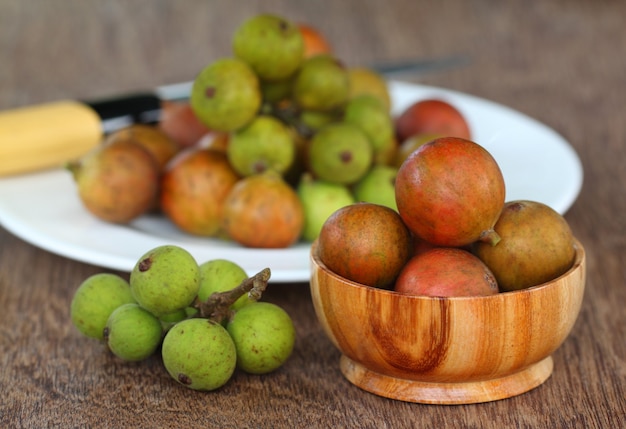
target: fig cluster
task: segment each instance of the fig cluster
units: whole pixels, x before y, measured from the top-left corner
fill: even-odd
[[[292,319],[279,305],[259,300],[268,284],[271,274],[268,267],[251,277],[236,263],[223,259],[215,259],[200,264],[183,248],[171,245],[163,245],[149,251],[139,258],[128,279],[112,273],[99,273],[86,278],[74,293],[70,308],[71,323],[84,335],[102,341],[111,353],[124,361],[142,361],[160,352],[165,369],[179,383],[194,390],[215,390],[227,383],[237,369],[252,374],[265,374],[276,370],[288,360],[294,348],[296,333]]]
[[[458,137],[439,137],[411,152],[399,169],[394,185],[397,210],[371,203],[361,202],[338,209],[322,225],[317,245],[320,260],[332,271],[348,279],[368,286],[390,289],[402,294],[428,296],[479,296],[523,289],[539,285],[559,277],[572,267],[576,253],[576,242],[567,221],[557,212],[543,203],[525,200],[505,202],[505,183],[498,164],[488,151],[473,141]]]
[[[346,67],[333,51],[326,38],[315,28],[271,14],[261,14],[245,20],[232,34],[232,55],[211,61],[195,76],[189,102],[166,102],[158,126],[134,125],[107,136],[102,146],[84,158],[68,165],[75,178],[81,201],[92,214],[108,222],[127,223],[142,215],[164,216],[180,230],[193,235],[231,240],[245,247],[262,248],[286,248],[300,241],[311,242],[317,238],[323,223],[338,208],[363,200],[396,209],[394,183],[398,169],[408,154],[424,143],[444,134],[469,138],[469,126],[461,113],[447,101],[430,99],[417,102],[395,119],[391,114],[391,98],[387,83],[380,74],[366,67]]]

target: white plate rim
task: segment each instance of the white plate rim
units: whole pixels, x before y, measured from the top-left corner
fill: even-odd
[[[57,169],[29,174],[0,178],[0,224],[16,236],[40,248],[71,259],[109,269],[129,272],[142,254],[161,244],[177,244],[189,250],[199,262],[219,258],[229,259],[241,264],[250,276],[266,267],[272,270],[272,283],[304,283],[310,280],[309,243],[299,243],[287,249],[248,249],[221,240],[193,237],[178,231],[165,219],[147,215],[128,225],[109,224],[94,218],[82,206],[73,188],[71,177],[67,171]],[[475,141],[488,149],[500,164],[507,183],[507,201],[514,199],[531,199],[546,203],[563,215],[575,201],[582,187],[583,171],[581,162],[572,146],[552,128],[520,112],[500,104],[464,93],[438,87],[389,80],[389,87],[393,102],[392,114],[396,115],[414,101],[425,98],[439,98],[452,102],[467,117]],[[530,165],[528,172],[517,168],[525,162]]]

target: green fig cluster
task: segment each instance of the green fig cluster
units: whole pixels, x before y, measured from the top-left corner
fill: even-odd
[[[304,241],[312,241],[318,236],[321,225],[332,211],[359,200],[388,205],[395,209],[392,187],[371,184],[372,180],[365,180],[369,173],[379,165],[395,171],[396,167],[392,165],[396,150],[393,119],[390,114],[390,96],[385,80],[373,70],[347,67],[331,51],[307,56],[306,41],[298,24],[283,17],[271,14],[259,14],[244,21],[232,34],[232,55],[214,60],[205,66],[195,78],[189,100],[194,113],[211,130],[229,135],[228,144],[225,149],[229,162],[238,175],[244,178],[271,170],[279,174],[297,192],[303,206],[304,224],[300,238]],[[349,198],[337,198],[337,194],[350,194]],[[327,189],[331,195],[322,195]]]
[[[230,380],[237,369],[252,374],[267,374],[280,368],[289,358],[295,345],[296,333],[292,319],[285,310],[273,303],[260,301],[271,275],[269,267],[250,277],[242,267],[228,259],[213,259],[200,264],[186,249],[173,245],[162,245],[148,251],[138,259],[128,279],[114,273],[99,273],[86,278],[76,290],[70,305],[70,317],[73,324],[84,336],[101,341],[112,354],[123,361],[134,362],[146,360],[159,352],[166,370],[176,382],[194,390],[210,391],[220,388]]]

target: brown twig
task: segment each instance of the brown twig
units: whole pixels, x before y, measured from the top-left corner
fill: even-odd
[[[216,292],[209,296],[207,300],[203,302],[196,298],[193,305],[198,311],[196,317],[200,317],[210,319],[216,322],[220,323],[230,317],[231,312],[230,307],[242,296],[247,293],[251,300],[258,301],[267,287],[271,274],[270,268],[265,268],[253,276],[244,280],[240,285],[228,291],[220,292]]]

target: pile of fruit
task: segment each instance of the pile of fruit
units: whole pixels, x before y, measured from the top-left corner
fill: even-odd
[[[128,280],[116,274],[100,273],[85,279],[75,292],[71,303],[70,312],[72,322],[83,335],[103,341],[114,355],[125,361],[140,361],[148,358],[160,350],[165,369],[180,384],[195,390],[214,390],[228,382],[237,368],[251,374],[266,374],[281,367],[291,355],[295,342],[296,332],[291,318],[282,308],[272,303],[259,301],[272,273],[267,268],[250,278],[240,266],[228,260],[218,259],[199,264],[186,250],[176,246],[165,245],[150,250],[138,260]]]
[[[414,149],[438,136],[471,137],[465,117],[453,106],[444,100],[427,99],[416,102],[395,119],[390,114],[391,101],[386,81],[375,71],[362,67],[345,67],[334,54],[327,40],[314,28],[271,15],[259,15],[246,20],[234,33],[232,39],[233,56],[214,60],[198,73],[188,102],[166,102],[159,126],[136,125],[110,134],[95,151],[68,166],[75,179],[81,201],[90,213],[108,222],[127,223],[147,213],[163,215],[184,232],[200,236],[228,239],[247,247],[262,248],[288,247],[300,240],[311,242],[316,239],[323,223],[336,210],[360,200],[395,208],[394,183],[399,166]]]
[[[570,269],[576,256],[576,244],[569,225],[561,215],[545,204],[526,200],[505,202],[505,186],[502,174],[494,158],[482,147],[473,141],[456,137],[440,137],[423,145],[409,155],[398,171],[395,183],[396,211],[381,205],[361,202],[338,209],[323,224],[318,241],[319,258],[332,271],[350,280],[369,286],[393,290],[405,294],[423,296],[481,296],[522,289],[539,285],[559,277]]]

